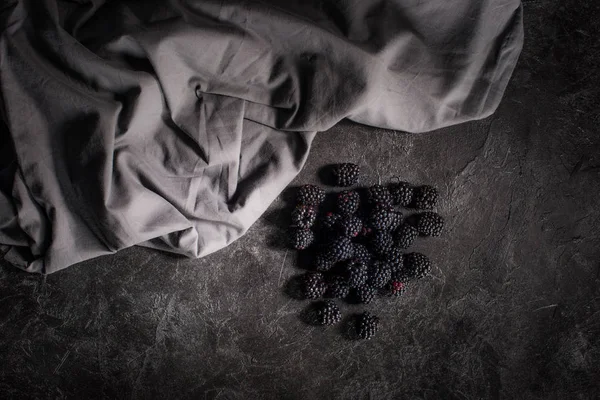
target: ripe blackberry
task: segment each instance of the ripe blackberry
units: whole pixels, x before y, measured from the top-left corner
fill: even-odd
[[[368,249],[362,244],[358,243],[354,243],[353,246],[353,255],[354,259],[355,259],[362,262],[366,264],[368,264],[371,262],[372,256]]]
[[[392,197],[389,190],[383,185],[376,184],[372,186],[367,189],[367,199],[370,204],[375,205],[381,205],[388,206],[392,205]]]
[[[289,233],[289,242],[291,246],[295,249],[299,250],[303,250],[307,248],[312,244],[314,240],[314,236],[313,232],[309,229],[292,229]]]
[[[379,326],[379,318],[376,316],[368,312],[365,312],[358,316],[356,323],[356,331],[357,335],[360,339],[364,339],[369,340],[375,335],[378,330]]]
[[[346,187],[351,186],[357,184],[359,179],[360,169],[358,165],[350,163],[341,163],[334,166],[332,171],[334,180],[334,186]]]
[[[321,188],[317,186],[309,184],[307,184],[300,187],[298,192],[297,199],[299,204],[316,206],[323,202],[325,198],[325,191]]]
[[[413,199],[413,194],[414,190],[408,183],[404,182],[392,183],[394,184],[389,185],[389,189],[392,197],[393,204],[399,205],[405,207],[411,204]]]
[[[373,208],[370,212],[367,221],[367,225],[372,228],[378,230],[388,230],[394,221],[393,211],[390,207],[381,205]]]
[[[352,292],[354,301],[359,302],[357,303],[367,304],[371,302],[375,296],[376,293],[376,289],[372,287],[365,284],[366,285],[361,285],[355,288]]]
[[[345,237],[341,237],[334,240],[327,244],[324,250],[324,255],[335,262],[342,261],[346,260],[352,257],[353,253],[353,245],[349,238]]]
[[[444,219],[438,214],[434,212],[423,212],[418,216],[417,229],[419,233],[424,236],[440,236],[443,229],[444,223]]]
[[[319,273],[306,273],[302,278],[302,283],[301,287],[303,295],[306,299],[316,299],[322,297],[325,293],[327,286],[323,274]]]
[[[337,196],[336,202],[336,206],[338,211],[341,215],[348,215],[356,213],[359,207],[360,199],[360,195],[355,191],[350,190],[340,192]]]
[[[376,288],[382,288],[391,280],[392,272],[390,266],[386,262],[380,261],[375,261],[369,268],[368,272],[367,285]]]
[[[357,259],[354,259],[349,261],[347,265],[345,266],[344,275],[349,286],[354,288],[358,287],[362,285],[366,282],[368,275],[368,269],[367,264],[362,261]]]
[[[322,227],[326,229],[332,230],[334,227],[336,223],[340,218],[341,217],[337,214],[329,212],[322,218],[320,222]]]
[[[425,210],[430,210],[434,208],[437,202],[438,196],[438,190],[431,186],[425,185],[419,187],[415,189],[413,197],[413,202],[414,208]]]
[[[415,253],[411,253],[405,254],[404,263],[406,269],[408,274],[411,278],[420,279],[426,276],[430,273],[432,267],[429,259],[423,254],[414,252]]]
[[[340,276],[334,276],[329,280],[327,289],[325,295],[327,297],[343,299],[343,298],[347,297],[350,291],[350,287],[346,281]]]
[[[401,212],[397,211],[393,211],[390,225],[388,229],[391,231],[394,231],[401,226],[402,222],[403,215]]]
[[[399,296],[403,295],[406,291],[409,284],[406,282],[399,282],[401,281],[392,280],[386,285],[386,289],[385,291],[387,295],[392,296]]]
[[[411,225],[405,224],[396,230],[395,235],[396,244],[401,248],[406,249],[410,247],[418,236],[418,230]]]
[[[382,256],[383,255],[392,248],[393,244],[393,239],[392,235],[388,232],[382,231],[375,231],[371,236],[369,242],[370,248],[372,252],[376,255]]]
[[[299,205],[292,211],[292,226],[304,229],[310,228],[314,223],[316,219],[316,210],[313,206],[303,205]]]
[[[314,262],[314,266],[315,270],[322,272],[328,271],[334,266],[335,262],[335,261],[328,257],[327,255],[323,254],[317,254],[315,257]]]
[[[315,308],[315,312],[316,322],[321,325],[332,325],[338,323],[341,319],[341,313],[339,308],[334,301],[329,300],[325,300],[325,301],[318,303]]]
[[[336,224],[337,229],[340,234],[347,237],[356,237],[361,232],[363,225],[362,220],[357,217],[352,215],[348,215],[339,219]]]

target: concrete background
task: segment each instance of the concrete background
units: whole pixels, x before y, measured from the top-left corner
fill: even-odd
[[[420,240],[417,247],[436,262],[432,276],[417,284],[402,299],[381,299],[366,307],[380,316],[383,324],[377,337],[368,342],[349,341],[340,335],[339,328],[322,329],[305,325],[298,316],[308,303],[295,300],[283,293],[287,281],[299,273],[295,253],[280,246],[287,212],[284,193],[242,239],[220,252],[200,260],[189,260],[137,247],[90,261],[46,277],[23,273],[7,265],[0,266],[0,398],[81,399],[102,398],[263,399],[501,399],[597,399],[600,395],[600,134],[600,43],[600,6],[594,2],[543,0],[525,2],[526,46],[500,109],[490,118],[418,136],[380,130],[345,122],[317,136],[307,166],[293,184],[318,183],[318,170],[327,163],[358,160],[366,174],[365,185],[397,175],[414,183],[432,183],[441,190],[440,212],[447,218],[447,230],[439,240]],[[344,305],[344,316],[364,308]]]

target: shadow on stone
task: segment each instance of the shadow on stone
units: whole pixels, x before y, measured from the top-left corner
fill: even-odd
[[[320,168],[317,172],[320,181],[324,184],[328,186],[335,186],[335,182],[333,173],[333,169],[335,165],[336,164],[329,164]]]
[[[303,275],[296,275],[289,279],[286,283],[284,289],[284,293],[291,298],[298,300],[305,300],[303,291],[302,282]]]
[[[357,334],[356,327],[357,322],[358,314],[353,314],[343,319],[339,325],[339,331],[342,336],[343,337],[348,340],[358,340],[359,338]]]

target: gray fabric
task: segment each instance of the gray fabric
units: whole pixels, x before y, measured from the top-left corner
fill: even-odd
[[[4,2],[1,11],[0,84],[3,122],[0,170],[0,243],[8,250],[4,259],[27,271],[50,273],[84,260],[138,244],[197,258],[220,249],[241,236],[303,167],[315,132],[325,130],[344,118],[374,126],[412,132],[422,132],[490,115],[497,107],[522,47],[522,12],[519,0],[457,0],[453,2],[421,0],[242,1],[20,0]]]

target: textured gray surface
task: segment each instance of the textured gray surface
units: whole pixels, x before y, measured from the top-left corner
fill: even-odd
[[[437,263],[432,276],[396,301],[380,301],[368,306],[382,317],[381,333],[369,343],[346,341],[335,328],[325,330],[304,326],[298,315],[307,304],[288,298],[282,291],[287,280],[302,271],[295,268],[295,254],[280,247],[279,240],[285,218],[283,195],[243,238],[224,250],[196,261],[138,248],[99,258],[47,277],[26,274],[4,265],[0,270],[0,355],[0,393],[2,398],[62,398],[379,399],[416,398],[473,399],[477,398],[590,399],[600,396],[600,212],[598,80],[599,50],[593,33],[598,26],[598,6],[554,1],[525,2],[527,41],[525,51],[500,109],[492,118],[428,134],[408,135],[344,123],[317,137],[308,164],[294,184],[316,182],[319,167],[335,161],[360,160],[370,180],[398,175],[413,182],[435,183],[443,194],[440,210],[448,220],[447,232],[440,240],[422,241],[417,245]],[[345,315],[361,308],[347,306]]]

